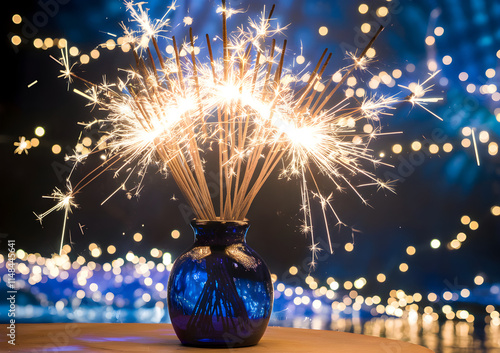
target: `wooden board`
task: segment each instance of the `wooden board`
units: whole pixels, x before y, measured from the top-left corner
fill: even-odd
[[[84,323],[55,323],[53,324],[16,324],[16,345],[12,346],[5,341],[5,334],[0,341],[0,352],[155,352],[198,352],[203,351],[209,353],[229,352],[250,353],[264,352],[277,353],[320,353],[324,352],[347,353],[432,353],[429,349],[405,342],[364,335],[332,331],[299,329],[276,327],[269,327],[258,345],[250,347],[227,349],[207,349],[181,346],[170,324],[148,324]]]

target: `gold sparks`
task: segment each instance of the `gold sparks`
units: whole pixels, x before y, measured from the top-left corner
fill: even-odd
[[[65,194],[58,191],[53,195],[58,204],[39,218],[57,209],[64,209],[66,215],[71,210],[73,195],[111,167],[115,168],[115,175],[126,173],[126,179],[110,196],[125,188],[125,184],[132,175],[139,176],[139,184],[133,189],[137,195],[148,168],[153,166],[172,177],[199,219],[220,220],[244,220],[255,198],[274,171],[281,167],[280,177],[300,180],[304,231],[310,234],[313,267],[320,247],[315,240],[311,202],[319,202],[330,252],[334,252],[328,222],[333,217],[338,225],[343,225],[333,206],[334,194],[322,192],[317,179],[325,177],[338,192],[350,188],[366,205],[366,201],[351,179],[353,175],[368,181],[360,185],[391,189],[390,182],[378,179],[373,173],[365,169],[364,164],[381,165],[368,147],[371,141],[381,135],[379,120],[401,101],[408,101],[429,111],[424,105],[441,99],[423,97],[433,86],[425,86],[436,74],[409,90],[413,93],[404,99],[374,95],[366,98],[364,90],[357,92],[363,103],[341,91],[342,85],[355,86],[358,81],[353,75],[366,69],[375,52],[371,47],[383,28],[379,28],[361,53],[349,54],[352,63],[327,80],[323,78],[333,53],[323,52],[312,72],[296,76],[284,65],[288,42],[275,39],[285,30],[273,18],[274,5],[268,13],[264,10],[258,19],[249,21],[247,28],[241,26],[233,34],[227,31],[227,19],[241,11],[228,8],[223,0],[218,11],[222,20],[221,52],[213,53],[211,36],[205,35],[206,52],[197,57],[202,47],[191,27],[186,42],[180,44],[175,36],[171,38],[170,57],[165,58],[158,45],[158,39],[166,39],[167,15],[175,3],[161,19],[151,20],[143,3],[125,2],[136,29],[124,27],[125,44],[129,45],[136,63],[136,69],[122,70],[123,76],[114,83],[93,84],[74,75],[69,61],[67,45],[61,50],[62,58],[56,61],[63,66],[60,77],[67,79],[78,78],[90,87],[83,92],[74,87],[74,92],[109,114],[105,119],[88,125],[98,124],[107,135],[103,137],[106,153],[105,162],[84,178]],[[212,198],[207,177],[208,173],[215,173],[219,195]],[[80,163],[83,154],[67,157]],[[327,35],[327,27],[322,27],[319,34]],[[116,41],[110,40],[106,47],[114,47]],[[185,17],[184,23],[188,25],[193,19]],[[371,129],[357,129],[371,123]],[[214,166],[205,160],[219,161]],[[210,57],[206,62],[199,57]]]
[[[440,120],[444,120],[436,114],[430,110],[425,106],[429,103],[437,103],[443,99],[439,97],[425,97],[426,93],[432,90],[434,85],[425,86],[428,82],[436,76],[440,71],[440,70],[429,75],[429,76],[422,84],[418,83],[412,86],[414,87],[399,85],[399,86],[407,89],[412,93],[405,99],[413,105],[417,105],[426,111]]]

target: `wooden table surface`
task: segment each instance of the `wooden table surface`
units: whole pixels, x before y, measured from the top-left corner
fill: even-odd
[[[255,353],[259,352],[282,353],[320,353],[324,352],[347,353],[431,353],[431,350],[405,342],[363,335],[332,331],[327,331],[274,327],[269,327],[258,345],[250,347],[227,349],[204,349],[181,346],[170,324],[74,323],[54,323],[52,324],[16,324],[16,345],[12,346],[5,341],[6,335],[2,334],[0,341],[0,352],[162,352],[198,352],[215,353],[224,352]]]

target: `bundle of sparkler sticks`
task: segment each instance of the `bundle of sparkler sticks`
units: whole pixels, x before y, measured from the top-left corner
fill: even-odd
[[[368,178],[367,184],[390,189],[390,185],[363,168],[363,160],[378,165],[384,163],[374,158],[367,144],[380,134],[379,119],[402,100],[422,106],[440,99],[423,97],[430,88],[420,85],[404,98],[379,96],[364,97],[361,102],[344,94],[341,87],[355,70],[364,69],[370,60],[365,55],[383,28],[379,28],[365,48],[359,54],[351,53],[352,64],[340,70],[341,79],[323,79],[332,54],[325,49],[311,73],[301,77],[295,76],[285,65],[287,40],[279,46],[274,36],[284,30],[278,26],[272,27],[274,6],[266,14],[265,7],[260,18],[232,32],[228,30],[227,20],[235,11],[226,7],[226,1],[222,0],[220,11],[222,18],[222,56],[217,58],[212,48],[212,37],[205,35],[206,59],[195,53],[197,38],[190,27],[188,40],[180,46],[175,36],[171,37],[174,57],[167,57],[159,48],[158,39],[162,37],[169,19],[151,20],[141,4],[125,3],[132,17],[138,24],[139,30],[134,31],[124,27],[126,38],[135,58],[136,67],[126,71],[128,77],[113,84],[105,83],[97,85],[79,78],[90,86],[86,92],[76,91],[109,113],[105,119],[95,121],[106,134],[98,150],[105,146],[108,152],[107,160],[72,188],[68,180],[69,191],[64,193],[57,189],[52,196],[59,202],[54,208],[39,216],[40,220],[53,210],[65,209],[65,220],[74,203],[74,195],[106,170],[115,167],[117,173],[123,170],[129,173],[126,182],[134,172],[142,176],[150,165],[157,165],[173,178],[199,220],[244,220],[254,200],[264,184],[282,161],[280,177],[301,179],[303,231],[310,234],[314,261],[317,248],[312,223],[311,200],[317,199],[320,203],[331,252],[332,248],[327,220],[329,211],[341,223],[332,205],[331,192],[328,197],[318,188],[317,176],[321,174],[332,181],[335,189],[350,188],[364,201],[349,177],[356,175]],[[206,179],[207,169],[212,168],[215,161],[218,178],[218,195],[213,196]],[[63,52],[61,75],[69,79],[75,76]],[[366,121],[374,127],[368,133],[355,128],[358,121]],[[434,72],[424,83],[435,76]]]

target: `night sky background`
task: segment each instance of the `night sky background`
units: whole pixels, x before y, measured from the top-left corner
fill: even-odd
[[[287,67],[300,72],[305,66],[294,64],[294,58],[301,53],[314,66],[325,47],[334,53],[326,74],[331,75],[339,68],[348,64],[343,51],[364,41],[358,28],[367,21],[376,29],[377,18],[370,12],[385,4],[390,9],[385,28],[375,45],[378,60],[371,67],[374,72],[400,70],[404,73],[397,83],[404,85],[428,78],[428,60],[435,60],[441,72],[435,78],[433,96],[441,96],[445,100],[428,107],[445,120],[441,121],[419,108],[403,104],[382,122],[385,132],[403,132],[382,137],[371,145],[376,155],[385,152],[383,161],[395,166],[376,169],[377,176],[399,176],[395,194],[368,188],[361,190],[371,205],[366,207],[353,192],[334,193],[334,207],[346,224],[356,229],[354,250],[348,253],[343,246],[354,238],[350,229],[330,226],[336,253],[326,256],[324,251],[313,276],[322,279],[332,276],[341,281],[364,276],[373,290],[398,289],[439,293],[453,285],[471,287],[475,275],[482,274],[488,284],[500,282],[500,218],[493,215],[490,208],[500,204],[500,155],[489,155],[487,143],[500,141],[499,103],[493,95],[467,91],[467,85],[499,84],[500,4],[494,0],[364,1],[371,8],[367,14],[360,14],[358,7],[363,1],[291,1],[276,1],[276,17],[281,25],[291,24],[285,34],[288,41]],[[11,21],[12,14],[20,14],[33,24],[43,9],[37,1],[10,2],[3,11],[2,82],[0,100],[0,125],[1,195],[0,231],[2,239],[15,239],[17,248],[47,256],[58,251],[63,213],[53,213],[40,225],[33,212],[41,213],[53,206],[53,201],[41,198],[55,187],[63,188],[68,169],[63,156],[73,149],[81,131],[78,122],[91,121],[105,113],[85,107],[87,102],[67,88],[66,80],[57,78],[61,67],[49,56],[60,57],[59,48],[38,49],[32,44],[35,38],[65,38],[85,54],[112,37],[107,32],[121,34],[119,23],[128,19],[121,1],[70,1],[58,3],[44,25],[28,29]],[[174,258],[192,243],[192,232],[181,211],[183,200],[175,184],[151,169],[139,198],[128,199],[125,192],[119,192],[104,205],[99,204],[122,182],[113,178],[113,172],[106,173],[78,194],[75,201],[80,205],[68,219],[67,243],[71,239],[73,249],[69,257],[89,256],[88,244],[94,242],[104,249],[113,243],[121,257],[131,250],[136,254],[147,256],[152,247],[171,252]],[[252,224],[246,240],[267,262],[272,272],[284,281],[290,266],[295,265],[304,273],[308,272],[309,240],[300,232],[299,183],[271,178],[256,200],[248,216]],[[172,33],[182,38],[189,33],[181,21],[187,14],[193,18],[193,31],[202,38],[207,33],[221,33],[220,16],[214,13],[219,2],[211,1],[180,1],[172,17]],[[133,55],[117,50],[100,49],[101,57],[85,65],[76,64],[73,71],[91,81],[100,81],[103,74],[111,81],[118,75],[117,68],[133,65]],[[248,10],[228,20],[232,29],[261,11],[264,1],[231,1],[231,7]],[[461,147],[464,126],[489,132],[489,142],[477,142],[481,165],[477,166],[473,147]],[[12,153],[20,136],[32,139],[36,126],[43,126],[46,132],[38,146],[21,155]],[[416,140],[439,144],[440,152],[436,154],[420,153],[418,163],[407,163],[417,155],[409,147]],[[89,158],[87,163],[76,170],[72,180],[78,180],[100,163],[99,158]],[[163,1],[149,1],[150,15],[162,16],[168,3]],[[468,236],[459,250],[451,250],[446,246],[461,231]],[[324,245],[328,241],[321,225],[321,212],[316,208],[317,234]],[[445,29],[431,47],[424,42],[438,25]],[[465,214],[480,225],[474,232],[460,221]],[[381,84],[377,91],[386,94],[404,92],[397,86],[390,88]],[[13,33],[22,37],[24,42],[17,46],[10,44]],[[379,285],[374,278],[381,272],[387,275],[387,282]],[[442,146],[447,141],[454,146],[452,153],[443,153]],[[50,152],[53,144],[59,144],[64,151],[57,155]],[[392,153],[391,148],[396,143],[403,146],[402,154]],[[416,254],[410,257],[404,252],[409,245],[416,247]],[[442,247],[433,250],[429,242],[439,238]],[[139,231],[145,238],[138,244],[131,236]],[[484,75],[488,68],[498,69],[491,79]],[[404,261],[410,269],[403,274],[397,267]],[[442,58],[449,54],[453,60],[450,65],[443,65]],[[170,234],[175,228],[181,232],[180,239],[173,239]],[[320,26],[329,28],[326,37],[317,33]],[[370,73],[358,75],[366,81],[358,87],[366,87]],[[458,78],[461,72],[469,74],[465,83]],[[417,66],[413,73],[405,69],[409,63]],[[78,81],[71,88],[86,89]],[[113,258],[104,252],[99,261]],[[323,191],[333,186],[325,182]],[[7,252],[4,241],[0,252]]]

